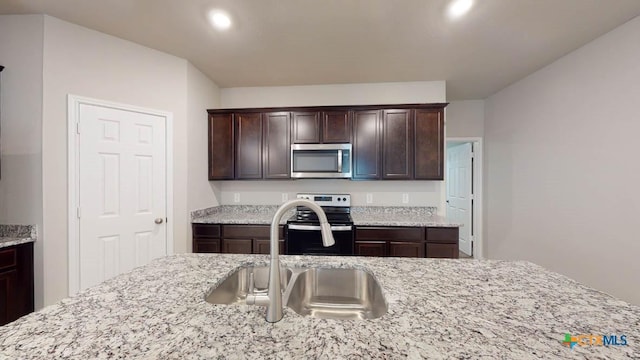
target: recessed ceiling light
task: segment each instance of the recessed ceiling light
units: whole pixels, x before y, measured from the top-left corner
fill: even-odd
[[[228,14],[222,11],[218,10],[212,10],[209,14],[209,19],[213,27],[219,30],[225,30],[231,27],[232,22]]]
[[[448,14],[450,18],[457,18],[462,16],[470,10],[473,5],[473,0],[453,0],[450,4],[448,10]]]

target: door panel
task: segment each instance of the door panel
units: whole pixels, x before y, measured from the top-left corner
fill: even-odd
[[[209,141],[208,145],[209,149],[209,180],[221,180],[234,178],[234,150],[235,142],[234,135],[233,116],[230,112],[226,114],[215,114],[209,115],[209,123],[208,127],[209,133],[208,137]]]
[[[260,113],[248,113],[246,114],[238,114],[236,124],[236,179],[262,179],[262,164],[263,160],[262,155],[262,122]]]
[[[447,216],[455,222],[463,224],[459,230],[459,249],[466,254],[472,256],[472,243],[471,239],[472,221],[472,143],[466,143],[460,145],[454,146],[447,149]]]
[[[415,159],[414,178],[417,180],[443,180],[444,172],[444,160],[443,156],[444,138],[444,127],[443,110],[421,109],[415,109]]]
[[[286,179],[290,178],[290,158],[291,154],[290,141],[290,112],[275,112],[273,113],[263,113],[264,127],[264,177],[266,179]]]
[[[166,254],[166,226],[164,222],[166,215],[166,154],[165,117],[124,110],[93,105],[81,104],[80,109],[79,161],[80,247],[80,289],[94,285]],[[162,224],[155,224],[154,219],[162,219]]]
[[[414,123],[412,117],[412,111],[407,109],[402,109],[398,110],[385,110],[383,113],[383,172],[382,179],[403,179],[408,180],[413,178],[413,158],[414,154],[413,141]]]
[[[380,145],[380,111],[354,111],[353,138],[353,179],[379,179],[381,176]]]

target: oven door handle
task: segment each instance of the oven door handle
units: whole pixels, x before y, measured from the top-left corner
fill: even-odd
[[[294,230],[321,230],[321,227],[318,225],[303,225],[289,224],[287,229]],[[349,225],[341,225],[339,226],[331,226],[331,230],[334,231],[351,231],[353,226]]]

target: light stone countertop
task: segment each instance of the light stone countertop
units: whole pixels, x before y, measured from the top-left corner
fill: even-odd
[[[419,227],[458,227],[462,225],[452,222],[443,217],[435,215],[437,210],[435,207],[352,207],[351,215],[355,226],[396,226]],[[192,212],[192,223],[229,224],[270,224],[278,206],[274,205],[262,205],[258,206],[244,205],[225,205]],[[287,214],[281,218],[280,224],[284,224],[294,213],[293,209]]]
[[[35,242],[37,235],[36,225],[0,225],[0,249],[8,247],[22,244],[31,242]]]
[[[206,294],[236,268],[244,264],[267,265],[267,255],[183,254],[158,259],[0,328],[0,358],[41,359],[346,359],[444,359],[457,358],[510,359],[624,359],[640,357],[640,307],[634,306],[528,262],[390,258],[281,256],[282,264],[291,267],[313,266],[362,268],[374,275],[380,283],[388,305],[388,313],[374,320],[334,320],[303,317],[286,307],[281,322],[271,324],[264,321],[264,307],[243,305],[213,305],[203,301]],[[628,346],[580,346],[570,349],[562,344],[565,334],[626,334]]]

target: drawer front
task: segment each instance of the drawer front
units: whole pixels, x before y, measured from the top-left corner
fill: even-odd
[[[221,233],[220,229],[220,225],[198,224],[193,224],[192,228],[193,232],[193,236],[197,237],[212,238],[219,238]]]
[[[424,241],[424,228],[416,227],[358,227],[356,230],[356,240],[384,240],[395,241],[393,240],[402,241]]]
[[[270,239],[270,225],[223,225],[222,232],[223,238],[228,239],[257,239],[255,238]],[[279,233],[280,239],[284,239],[283,234],[283,226],[279,226]]]
[[[443,227],[439,227],[437,228],[427,228],[426,234],[426,238],[427,242],[432,243],[447,243],[456,244],[458,243],[459,229],[456,227],[447,228]]]
[[[15,248],[10,248],[12,249],[7,249],[0,251],[0,270],[12,267],[15,267],[17,264],[17,253]]]

